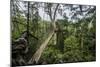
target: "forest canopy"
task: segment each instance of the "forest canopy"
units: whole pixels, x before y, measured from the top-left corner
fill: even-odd
[[[12,44],[12,65],[16,66],[27,65],[34,64],[32,65],[41,64],[54,64],[61,63],[78,62],[82,62],[95,61],[96,59],[96,6],[90,5],[86,5],[70,4],[54,3],[36,2],[23,1],[15,0],[11,0],[11,30],[12,36],[11,34]]]

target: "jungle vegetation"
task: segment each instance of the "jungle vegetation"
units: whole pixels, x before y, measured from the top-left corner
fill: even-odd
[[[33,2],[23,1],[15,0],[11,0],[11,30],[12,52],[12,65],[16,66],[23,65],[28,65],[33,64],[31,65],[42,64],[56,64],[61,63],[78,62],[82,62],[95,61],[96,59],[96,6],[90,5],[81,5],[69,4],[51,3]]]

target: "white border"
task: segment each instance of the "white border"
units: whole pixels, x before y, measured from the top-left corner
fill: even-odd
[[[10,59],[10,6],[9,8],[10,4],[10,0],[4,0],[0,1],[0,67],[6,67],[10,65],[10,61],[9,63]]]
[[[77,4],[90,5],[96,5],[96,1],[94,0],[23,0],[26,1],[34,1],[41,2],[45,2],[58,3],[64,3],[73,4]]]

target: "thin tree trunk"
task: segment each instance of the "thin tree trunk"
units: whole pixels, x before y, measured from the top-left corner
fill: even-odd
[[[64,46],[64,42],[63,38],[64,40],[63,36],[63,32],[59,31],[61,32],[56,32],[56,36],[57,38],[56,39],[58,48],[62,53],[63,51]]]

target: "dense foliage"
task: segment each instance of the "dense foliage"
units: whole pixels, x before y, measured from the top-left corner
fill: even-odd
[[[96,12],[96,8],[95,6],[91,6],[91,8],[85,12],[84,10],[83,12],[81,11],[85,9],[89,6],[85,6],[83,9],[82,6],[83,5],[79,5],[79,7],[75,8],[70,5],[64,4],[63,7],[68,7],[69,9],[66,8],[66,10],[70,10],[70,12],[73,12],[74,10],[74,15],[72,15],[72,18],[68,18],[71,16],[68,16],[64,13],[63,12],[62,8],[58,7],[58,14],[64,18],[60,19],[51,19],[56,17],[57,16],[52,17],[49,13],[50,6],[51,7],[56,9],[55,6],[56,4],[43,3],[38,3],[36,2],[30,3],[30,9],[27,5],[27,2],[23,2],[24,7],[25,5],[24,9],[26,9],[26,10],[22,11],[20,7],[18,5],[19,2],[14,1],[14,3],[12,0],[12,6],[11,13],[12,11],[11,20],[11,29],[12,37],[11,35],[12,41],[12,42],[21,37],[23,33],[23,32],[27,31],[27,27],[29,27],[28,31],[31,35],[28,36],[29,41],[28,46],[29,49],[27,54],[25,54],[25,61],[28,62],[34,54],[39,48],[44,41],[48,38],[48,36],[53,29],[56,35],[56,40],[54,34],[52,38],[51,38],[48,44],[45,48],[38,62],[38,64],[49,64],[60,63],[73,62],[77,62],[82,61],[80,62],[89,61],[95,61],[96,59],[96,16],[95,18]],[[50,17],[52,18],[49,20],[44,20],[44,16],[43,18],[39,13],[39,5],[43,5],[40,8],[44,8],[44,12],[43,13]],[[76,10],[77,8],[80,9],[80,15],[83,17],[81,18],[77,16],[78,14]],[[58,30],[54,30],[53,25],[52,25],[55,21],[57,29]],[[28,14],[27,10],[27,8],[29,8],[29,12]],[[27,17],[28,15],[29,13],[29,17]],[[28,24],[29,22],[29,26],[27,26]],[[85,14],[83,13],[84,11],[85,13]],[[29,21],[26,20],[29,19]],[[62,11],[60,11],[61,9]],[[61,15],[62,14],[64,15]],[[72,20],[69,20],[70,19]]]

